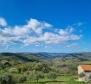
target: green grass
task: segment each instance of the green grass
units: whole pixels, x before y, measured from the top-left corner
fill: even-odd
[[[25,83],[24,84],[91,84],[91,82],[86,83],[82,82],[79,82],[73,79],[75,77],[71,75],[65,75],[63,76],[56,77],[58,78],[54,80],[45,78],[44,79],[40,79],[39,82],[40,83],[36,83],[36,81],[31,81],[33,82],[29,81],[28,81]]]

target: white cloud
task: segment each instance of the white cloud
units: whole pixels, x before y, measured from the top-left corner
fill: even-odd
[[[12,31],[14,35],[20,35],[18,36],[24,35],[28,33],[28,29],[26,27],[22,27],[16,26],[15,27]]]
[[[74,28],[71,26],[64,29],[61,28],[57,29],[59,28],[54,28],[54,26],[44,21],[40,21],[35,19],[30,19],[27,23],[27,24],[21,26],[17,25],[16,27],[16,25],[12,27],[12,26],[9,25],[9,26],[0,29],[0,44],[6,44],[10,45],[13,44],[17,44],[19,43],[23,45],[24,46],[28,46],[32,44],[34,44],[38,46],[39,45],[41,44],[39,43],[51,44],[49,43],[54,44],[58,44],[62,42],[75,41],[80,39],[82,37],[79,35],[74,33]],[[45,31],[47,28],[47,30],[49,29],[50,30],[51,27],[53,31],[49,31]],[[6,23],[4,24],[1,25],[4,26],[8,24]]]
[[[81,37],[81,35],[77,35],[74,34],[70,35],[70,39],[73,40],[79,40]]]
[[[81,47],[76,43],[73,43],[65,46],[68,48],[71,48],[76,49]]]
[[[59,34],[63,36],[69,35],[68,34],[69,32],[63,29],[60,29]]]
[[[31,29],[35,32],[39,34],[42,33],[43,29],[52,27],[52,25],[48,23],[44,22],[41,22],[35,19],[30,19],[28,22],[27,27]]]
[[[38,44],[34,45],[38,47],[40,45]]]
[[[39,42],[39,39],[37,37],[33,37],[29,36],[28,38],[24,39],[23,43],[26,45],[35,44]]]
[[[7,26],[7,23],[5,19],[1,17],[0,18],[0,26]]]

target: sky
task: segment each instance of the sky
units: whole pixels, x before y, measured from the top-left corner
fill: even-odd
[[[67,52],[65,53],[74,52],[91,52],[91,0],[0,0],[0,52],[49,52],[62,53]]]

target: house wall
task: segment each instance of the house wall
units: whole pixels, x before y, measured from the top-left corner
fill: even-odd
[[[91,72],[85,72],[86,75],[90,76],[91,74]]]
[[[83,73],[85,74],[84,70],[80,67],[82,66],[78,66],[78,75],[80,74]],[[85,77],[80,77],[78,76],[78,80],[80,81],[84,81],[88,79]],[[87,72],[87,74],[88,74],[88,73]]]
[[[78,74],[83,73],[84,73],[84,71],[79,65],[78,67]]]
[[[78,68],[78,75],[81,74],[79,73],[84,73],[85,75],[84,77],[80,77],[78,76],[79,82],[80,81],[89,81],[90,80],[89,77],[91,74],[91,72],[84,72],[84,71],[79,65]]]

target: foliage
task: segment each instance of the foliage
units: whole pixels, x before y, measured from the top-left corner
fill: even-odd
[[[35,70],[37,71],[41,71],[45,73],[48,73],[50,70],[50,66],[49,68],[48,64],[44,63],[39,63],[41,62],[37,63],[34,67]]]
[[[59,81],[59,84],[63,81],[64,83],[62,84],[79,84],[81,83],[74,81],[78,79],[77,66],[81,64],[91,64],[91,54],[85,54],[85,57],[84,54],[63,54],[65,55],[57,54],[48,54],[44,53],[40,54],[42,53],[31,54],[27,53],[28,54],[20,53],[8,53],[4,54],[5,53],[1,54],[0,55],[0,83],[3,84],[14,84],[15,82],[20,83],[28,84],[27,83],[27,82],[31,84],[32,84],[32,81],[35,84],[37,84],[38,81],[38,84],[41,82],[41,83],[45,83],[52,82],[52,84],[55,80],[55,83],[54,84],[56,84],[57,81],[58,83]],[[86,56],[87,56],[87,57],[86,60],[84,60]],[[89,56],[89,60],[87,60],[87,59]],[[80,82],[82,83],[80,84],[86,84],[84,83]],[[5,73],[9,73],[10,74],[5,74]],[[89,84],[91,83],[86,83]],[[42,56],[43,55],[45,56]],[[51,57],[52,56],[54,57]],[[81,75],[82,77],[82,74]],[[74,79],[71,79],[72,78]]]
[[[89,78],[91,82],[91,75],[89,75]]]
[[[47,77],[50,79],[54,79],[55,80],[57,78],[58,74],[54,72],[49,72],[51,73],[48,73]]]
[[[84,77],[86,75],[84,73],[80,73],[79,76],[80,77]]]
[[[43,79],[44,77],[43,73],[39,71],[35,71],[34,69],[33,74],[33,79],[37,81],[38,83],[39,79]]]
[[[9,72],[14,73],[18,73],[18,69],[17,68],[13,68],[13,67],[9,69]]]
[[[27,77],[23,75],[18,78],[18,82],[21,83],[25,82],[27,79]]]
[[[15,82],[12,76],[13,75],[5,74],[4,75],[0,77],[0,84],[15,84]]]

